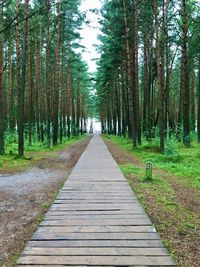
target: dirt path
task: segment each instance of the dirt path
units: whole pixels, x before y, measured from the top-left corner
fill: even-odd
[[[26,243],[30,238],[37,227],[50,203],[63,183],[66,179],[70,171],[74,166],[85,149],[89,141],[89,137],[72,145],[64,150],[54,152],[49,159],[48,156],[48,152],[43,152],[43,157],[39,160],[33,160],[33,167],[25,171],[11,175],[7,174],[1,174],[0,177],[0,266],[13,266],[16,259]]]
[[[166,182],[170,184],[171,192],[160,191],[159,185],[148,186],[144,187],[136,175],[126,175],[126,177],[131,183],[138,196],[143,203],[146,210],[151,219],[158,229],[162,239],[166,241],[171,252],[176,255],[180,267],[200,267],[200,195],[198,190],[189,186],[181,179],[165,171],[159,169],[155,169],[153,174],[163,177]],[[111,153],[119,165],[126,164],[132,164],[140,168],[144,169],[144,163],[122,149],[111,141],[105,140],[106,143]],[[158,204],[157,200],[162,198],[166,201]],[[188,224],[187,221],[193,220],[193,223]],[[169,206],[166,205],[167,200],[169,204]]]

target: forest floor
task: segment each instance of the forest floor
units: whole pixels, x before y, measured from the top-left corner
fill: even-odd
[[[31,157],[32,159],[26,162],[22,160],[22,164],[17,163],[11,168],[11,163],[6,162],[5,167],[0,168],[0,266],[4,266],[8,267],[13,266],[21,251],[24,247],[43,218],[43,216],[56,196],[59,190],[66,180],[72,168],[73,168],[89,142],[89,136],[77,142],[76,140],[70,141],[70,144],[60,145],[51,151],[34,151],[26,153],[26,157]]]
[[[153,174],[153,181],[148,182],[144,179],[145,173],[145,161],[148,154],[153,158],[151,155],[152,151],[148,152],[148,148],[145,152],[138,153],[131,149],[131,144],[124,141],[120,138],[114,137],[109,137],[109,139],[104,139],[111,153],[119,165],[126,178],[157,229],[163,241],[168,248],[171,254],[177,263],[178,266],[185,267],[200,267],[200,207],[200,191],[198,187],[189,182],[189,177],[178,175],[164,169],[158,167],[154,167]],[[152,152],[158,155],[158,152]],[[157,161],[157,166],[159,165]],[[192,181],[192,176],[190,178]]]

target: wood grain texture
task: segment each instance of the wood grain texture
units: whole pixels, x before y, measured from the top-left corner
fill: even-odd
[[[172,266],[176,266],[164,247],[160,238],[147,215],[135,196],[117,165],[99,135],[94,137],[74,168],[68,180],[58,195],[54,203],[46,214],[43,221],[27,245],[17,263],[18,267],[27,266],[49,266],[54,267],[68,266],[79,267],[90,266],[95,267],[99,266],[110,267],[125,266],[123,267]]]

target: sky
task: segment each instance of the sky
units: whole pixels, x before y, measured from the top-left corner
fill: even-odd
[[[94,60],[92,59],[99,58],[99,54],[96,51],[94,45],[99,44],[97,37],[100,32],[98,21],[99,15],[95,14],[89,10],[92,9],[100,9],[102,5],[100,0],[82,0],[82,3],[79,9],[80,9],[81,12],[86,11],[87,19],[91,22],[89,23],[91,24],[87,25],[84,24],[80,33],[81,33],[82,40],[81,40],[80,44],[86,47],[84,50],[83,55],[82,55],[84,60],[88,63],[89,71],[90,72],[95,72],[96,68],[96,64]]]
[[[97,38],[98,36],[101,32],[99,28],[98,19],[99,19],[99,15],[95,14],[89,10],[94,9],[100,9],[102,5],[100,0],[82,0],[82,4],[79,8],[81,12],[86,11],[87,19],[90,23],[91,24],[87,25],[84,24],[80,33],[81,33],[82,40],[81,40],[80,44],[86,47],[83,52],[82,55],[83,59],[87,62],[89,70],[92,73],[96,71],[96,62],[93,60],[99,58],[100,56],[96,51],[94,45],[96,45],[100,43]],[[89,118],[88,121],[87,126],[89,132],[90,128],[91,123],[92,124],[94,133],[95,132],[97,132],[101,131],[101,123],[93,119]]]

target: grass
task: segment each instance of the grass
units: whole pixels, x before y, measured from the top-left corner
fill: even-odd
[[[173,181],[176,181],[179,187],[183,186],[185,188],[191,189],[191,187],[197,188],[196,193],[200,187],[200,145],[194,142],[191,147],[187,148],[172,139],[166,146],[166,150],[165,154],[160,154],[157,140],[150,143],[144,141],[142,146],[133,149],[131,141],[129,140],[114,136],[108,136],[107,139],[119,146],[122,150],[127,152],[133,156],[133,165],[128,158],[125,162],[122,157],[120,168],[127,179],[129,184],[135,192],[140,202],[150,217],[153,223],[161,236],[165,245],[169,250],[171,255],[174,259],[178,266],[182,267],[191,266],[190,259],[192,256],[200,237],[199,232],[200,227],[199,222],[199,215],[195,209],[191,210],[185,203],[184,199],[180,198]],[[145,164],[148,160],[154,165],[153,180],[151,181],[145,180]],[[119,164],[121,159],[117,158]],[[194,261],[197,262],[197,256]],[[134,159],[138,158],[138,162]],[[160,169],[164,171],[157,171]]]
[[[177,263],[178,259],[175,243],[173,239],[176,236],[184,236],[190,234],[197,230],[198,226],[196,224],[197,219],[197,215],[182,205],[178,200],[176,196],[176,193],[169,182],[165,178],[158,175],[154,175],[152,181],[145,180],[145,172],[143,168],[136,166],[132,164],[123,164],[119,166],[121,170],[126,177],[129,184],[135,192],[139,200],[143,207],[147,212],[150,216],[156,228],[163,238],[164,245],[170,250],[172,256]],[[167,234],[169,231],[173,233],[173,238]]]
[[[193,186],[198,189],[200,189],[200,145],[196,142],[192,143],[191,147],[187,148],[182,145],[174,140],[166,144],[166,152],[163,154],[158,153],[158,145],[157,141],[148,142],[143,140],[143,144],[139,147],[134,149],[133,150],[131,141],[120,137],[114,136],[107,137],[113,142],[118,145],[125,150],[144,162],[150,161],[154,167],[165,170],[174,175],[180,178],[185,182]]]
[[[46,143],[34,142],[32,146],[29,146],[27,142],[25,142],[25,157],[21,158],[17,158],[17,143],[10,143],[6,145],[5,154],[0,156],[0,172],[10,172],[23,170],[27,168],[32,166],[34,160],[38,160],[44,156],[44,154],[48,153],[48,157],[54,157],[57,152],[61,150],[63,150],[70,145],[78,141],[79,140],[86,138],[86,134],[82,136],[72,137],[69,139],[64,139],[62,144],[59,144],[50,148],[48,148]],[[15,141],[14,138],[13,141]]]

